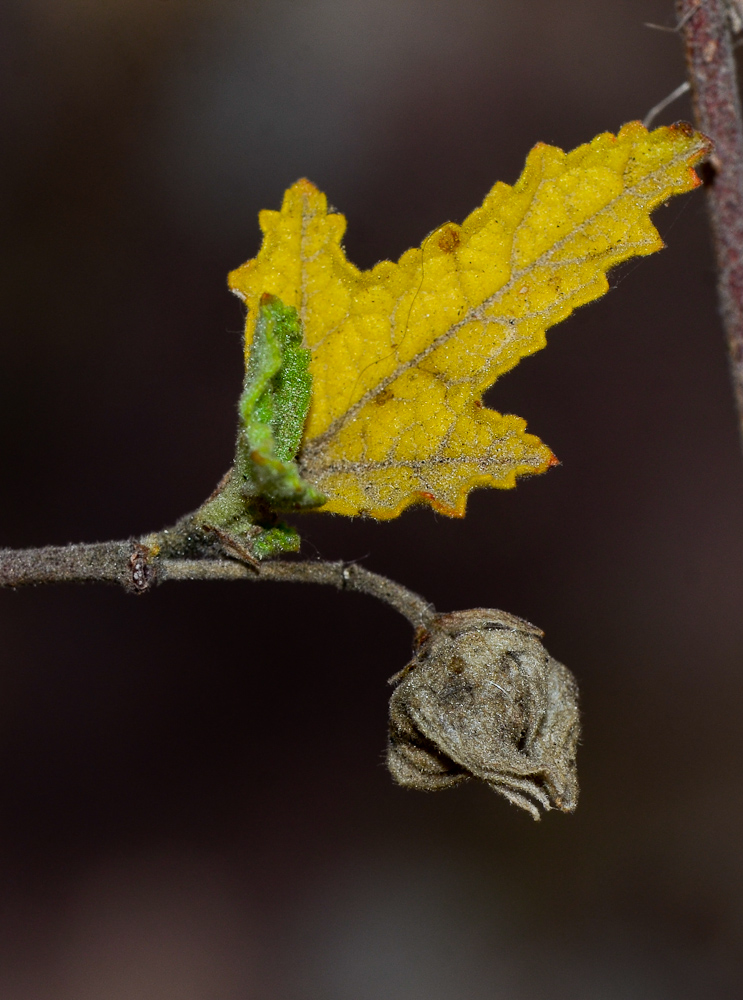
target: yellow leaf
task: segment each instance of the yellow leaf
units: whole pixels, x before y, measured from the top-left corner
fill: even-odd
[[[469,489],[480,486],[513,487],[517,476],[544,471],[557,460],[540,440],[526,432],[524,420],[482,407],[482,392],[525,356],[545,347],[545,330],[608,289],[606,270],[632,256],[652,253],[664,245],[648,215],[660,202],[700,184],[691,166],[710,151],[710,141],[683,123],[649,132],[638,122],[631,122],[616,135],[605,133],[569,153],[541,143],[530,152],[522,175],[513,186],[498,182],[464,224],[446,223],[394,263],[386,260],[363,272],[347,261],[340,243],[347,223],[342,215],[328,211],[326,197],[307,180],[299,180],[286,192],[281,211],[263,211],[258,218],[265,237],[258,257],[229,274],[230,287],[247,303],[246,353],[250,347],[261,294],[271,293],[298,310],[312,358],[313,395],[298,462],[302,475],[330,499],[321,509],[346,515],[367,514],[380,519],[395,517],[412,502],[426,501],[444,514],[463,516]]]

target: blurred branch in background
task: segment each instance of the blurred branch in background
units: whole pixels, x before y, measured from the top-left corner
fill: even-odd
[[[683,32],[686,44],[686,55],[696,123],[715,143],[715,151],[708,164],[708,203],[716,257],[719,302],[728,342],[731,370],[741,430],[743,436],[743,124],[734,55],[733,30],[739,28],[740,18],[735,0],[678,0],[679,29]]]

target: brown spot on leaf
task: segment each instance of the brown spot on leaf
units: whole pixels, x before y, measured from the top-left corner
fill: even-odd
[[[373,397],[373,401],[378,405],[385,404],[394,398],[394,392],[388,387],[378,393]]]
[[[682,134],[688,138],[692,138],[695,133],[694,127],[688,121],[680,120],[670,126],[671,129]]]
[[[440,234],[437,241],[439,247],[443,252],[452,253],[460,245],[461,239],[458,230],[453,226],[448,226]]]

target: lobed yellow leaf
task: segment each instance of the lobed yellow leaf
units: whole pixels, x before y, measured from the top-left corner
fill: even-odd
[[[606,270],[632,256],[651,254],[664,245],[648,214],[662,202],[701,183],[691,167],[710,151],[710,140],[683,123],[648,132],[640,122],[631,122],[616,135],[607,132],[568,153],[541,143],[530,152],[522,175],[513,186],[498,182],[464,224],[446,223],[395,262],[384,261],[363,273],[347,260],[340,243],[347,223],[342,215],[328,211],[326,197],[307,180],[299,180],[286,192],[281,211],[262,211],[258,219],[265,238],[258,256],[230,274],[229,285],[249,306],[245,340],[248,352],[262,293],[270,292],[298,310],[312,355],[313,397],[298,461],[302,475],[330,498],[322,510],[349,515],[367,514],[380,519],[395,517],[412,502],[425,501],[446,515],[463,516],[469,489],[480,486],[513,487],[518,476],[544,471],[557,460],[540,440],[526,432],[523,419],[482,407],[482,392],[525,356],[545,347],[545,330],[608,290]]]

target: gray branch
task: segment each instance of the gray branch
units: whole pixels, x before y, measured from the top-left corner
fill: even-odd
[[[422,597],[396,582],[353,563],[300,560],[276,560],[264,562],[257,568],[232,558],[203,558],[195,560],[162,557],[147,545],[131,540],[26,549],[0,549],[0,587],[15,587],[65,582],[101,582],[119,584],[128,592],[143,594],[162,582],[177,580],[233,580],[314,583],[367,594],[387,604],[406,617],[415,629],[429,624],[435,613],[434,607]]]

